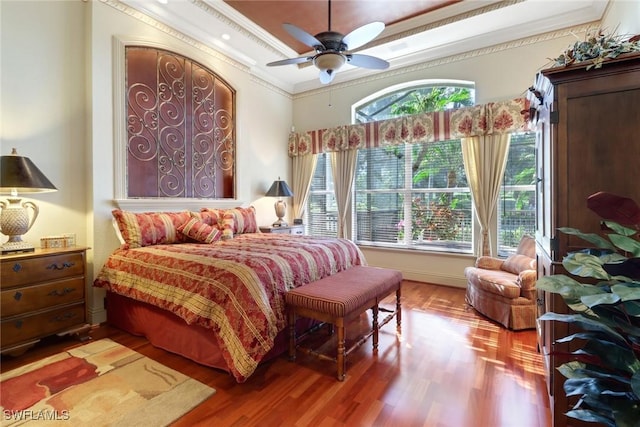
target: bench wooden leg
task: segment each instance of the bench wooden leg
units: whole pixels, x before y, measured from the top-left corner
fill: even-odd
[[[400,333],[401,331],[401,289],[399,286],[396,292],[396,314],[397,332]]]
[[[337,355],[336,359],[337,365],[337,379],[340,381],[344,381],[346,373],[346,358],[345,335],[345,331],[344,318],[338,318],[336,323],[337,333]]]
[[[289,361],[296,361],[296,336],[295,330],[296,316],[294,310],[290,310],[288,315],[289,327]]]
[[[373,338],[372,336],[373,346],[373,352],[377,352],[378,347],[379,333],[379,325],[378,320],[379,308],[377,304],[371,308],[372,312],[372,332]]]

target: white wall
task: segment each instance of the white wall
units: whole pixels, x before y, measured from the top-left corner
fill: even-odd
[[[39,247],[41,237],[74,232],[79,243],[86,244],[88,240],[86,225],[87,200],[85,196],[87,189],[85,178],[88,166],[86,159],[88,144],[86,136],[86,121],[87,113],[84,70],[85,56],[83,30],[83,4],[79,2],[36,2],[0,1],[1,76],[0,97],[0,154],[7,155],[15,147],[20,155],[29,157],[57,188],[58,192],[30,195],[22,199],[32,201],[39,206],[40,213],[33,226],[23,239]]]
[[[627,37],[640,34],[640,1],[636,0],[614,0],[610,2],[602,20],[602,28],[608,33],[615,31],[616,33]]]

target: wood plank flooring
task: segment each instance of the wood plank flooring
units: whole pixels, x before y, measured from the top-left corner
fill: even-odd
[[[394,320],[381,329],[379,351],[373,355],[370,341],[348,356],[346,381],[338,382],[335,378],[335,367],[333,363],[302,354],[294,364],[284,355],[264,364],[244,384],[237,384],[231,376],[221,371],[199,365],[184,358],[153,347],[143,338],[134,336],[108,326],[100,326],[91,333],[94,339],[107,337],[215,388],[217,393],[175,422],[173,426],[353,426],[538,427],[551,425],[541,356],[537,353],[535,331],[509,332],[464,305],[464,290],[409,281],[403,283],[402,334],[396,335]],[[18,358],[2,357],[2,372],[79,344],[70,338],[45,341]],[[371,319],[363,316],[347,329],[354,335],[368,326]],[[324,330],[315,337],[323,351],[330,351],[333,344]]]

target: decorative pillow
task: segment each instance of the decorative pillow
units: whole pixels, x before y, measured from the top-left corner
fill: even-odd
[[[195,217],[193,217],[178,228],[178,231],[191,238],[199,242],[206,243],[212,243],[221,239],[222,235],[222,231],[216,226],[211,226]]]
[[[187,221],[192,217],[188,211],[180,212],[156,212],[134,213],[117,209],[112,211],[112,215],[116,221],[124,242],[124,248],[135,248],[154,245],[165,244],[181,243],[186,241],[186,237],[176,229]]]
[[[229,214],[233,216],[234,223],[233,234],[254,233],[260,232],[259,231],[256,218],[256,212],[255,207],[251,206],[247,208],[240,207],[224,210],[224,218]]]
[[[224,212],[223,210],[215,209],[203,208],[198,212],[192,212],[192,216],[197,217],[205,223],[211,226],[221,225]]]
[[[231,213],[225,213],[222,220],[222,240],[228,240],[234,238],[234,215]]]
[[[502,270],[515,274],[518,274],[523,271],[528,270],[532,270],[536,268],[535,263],[535,259],[524,255],[517,254],[513,255],[510,255],[504,262],[502,266]]]

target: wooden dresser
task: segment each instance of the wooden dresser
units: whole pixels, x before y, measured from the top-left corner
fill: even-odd
[[[561,264],[566,253],[587,247],[589,243],[557,231],[557,227],[573,227],[585,232],[600,233],[600,218],[586,207],[587,196],[600,191],[606,191],[640,201],[640,97],[640,54],[626,54],[605,63],[602,68],[586,70],[586,64],[547,69],[538,74],[529,96],[533,108],[532,121],[537,133],[536,151],[537,165],[536,233],[538,276],[566,273]],[[558,355],[574,350],[567,344],[555,342],[573,332],[568,324],[559,322],[538,322],[539,349],[545,358],[553,426],[586,425],[564,415],[576,399],[567,399],[563,389],[565,378],[555,369],[565,361]],[[560,296],[538,291],[538,314],[550,311],[560,313],[567,312],[568,308]]]
[[[33,252],[0,256],[1,267],[0,276],[1,304],[0,311],[1,321],[0,350],[2,354],[19,355],[25,351],[44,337],[55,334],[78,334],[81,339],[88,338],[89,326],[87,322],[85,289],[86,253],[87,247],[71,247],[63,249],[37,249]]]
[[[260,227],[260,231],[264,233],[274,233],[285,234],[304,235],[304,225],[292,225],[290,226],[284,226],[278,227],[266,226]]]

